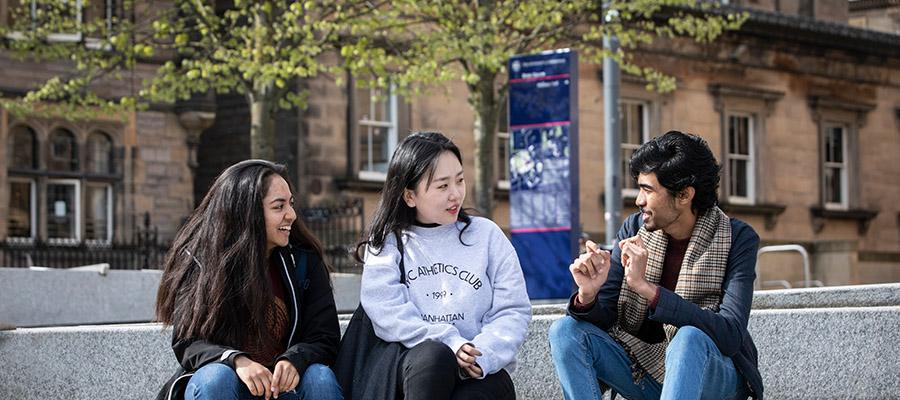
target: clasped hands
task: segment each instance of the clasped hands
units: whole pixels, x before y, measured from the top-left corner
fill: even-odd
[[[460,347],[456,354],[456,359],[460,370],[472,378],[479,378],[482,376],[483,372],[481,368],[477,363],[477,358],[483,354],[472,345],[467,343]]]
[[[581,304],[592,304],[602,285],[606,282],[610,267],[610,252],[601,249],[595,242],[588,240],[585,244],[586,252],[577,257],[569,266],[570,272],[578,288],[577,301]],[[639,235],[637,235],[620,241],[618,245],[621,251],[622,264],[625,270],[624,278],[629,287],[643,297],[649,300],[655,295],[656,287],[647,281],[645,276],[648,253]]]
[[[271,398],[277,399],[279,394],[292,390],[299,384],[300,377],[297,370],[289,361],[284,359],[277,362],[273,371],[269,371],[265,366],[254,361],[243,355],[239,355],[234,359],[235,369],[238,376],[241,380],[248,388],[252,395],[257,396],[262,396],[267,400]]]

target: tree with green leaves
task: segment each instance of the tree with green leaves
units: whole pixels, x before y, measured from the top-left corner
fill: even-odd
[[[305,105],[305,93],[298,92],[292,82],[313,77],[338,67],[322,63],[321,55],[337,51],[342,34],[353,30],[353,24],[362,17],[378,13],[383,4],[377,1],[347,0],[315,0],[300,2],[281,0],[233,0],[223,7],[217,1],[183,0],[143,2],[125,0],[116,15],[91,21],[80,18],[81,12],[72,0],[35,0],[22,2],[13,12],[13,25],[0,28],[0,48],[23,59],[38,61],[60,61],[72,64],[70,73],[49,79],[22,96],[4,99],[1,105],[15,112],[52,113],[75,119],[87,117],[98,111],[113,112],[129,111],[152,102],[172,103],[209,92],[239,94],[245,96],[251,117],[251,157],[273,159],[275,155],[274,113],[277,109]],[[125,94],[100,93],[101,83],[129,82],[136,68],[155,64],[155,69],[149,78],[137,83],[138,90]],[[59,32],[66,32],[64,40],[59,37]]]
[[[389,10],[369,18],[365,28],[353,32],[358,36],[354,42],[343,47],[342,55],[347,58],[350,69],[367,84],[384,86],[390,82],[402,91],[419,92],[423,84],[438,84],[461,79],[468,87],[468,101],[475,113],[474,133],[475,141],[475,206],[486,215],[492,215],[495,177],[493,156],[499,109],[507,93],[506,62],[512,56],[565,47],[576,49],[582,61],[600,63],[605,56],[613,57],[625,72],[646,78],[650,90],[669,91],[675,88],[675,80],[651,67],[637,65],[634,58],[635,52],[659,38],[687,37],[701,43],[711,42],[727,30],[738,28],[746,16],[720,12],[715,3],[692,0],[625,0],[605,1],[587,0],[395,0]],[[621,48],[613,53],[602,47],[603,35],[617,35]]]

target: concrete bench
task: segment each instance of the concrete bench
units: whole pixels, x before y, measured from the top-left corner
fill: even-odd
[[[751,314],[750,329],[759,349],[761,369],[768,399],[880,399],[900,397],[900,283],[838,288],[799,289],[758,293],[754,300],[766,309],[755,309]],[[169,347],[170,330],[155,324],[126,325],[82,326],[17,329],[0,333],[0,398],[23,399],[63,398],[68,399],[152,399],[162,383],[177,366]],[[562,305],[536,306],[526,341],[519,355],[519,368],[513,376],[519,399],[562,399],[547,342],[547,333],[552,322],[564,315]],[[803,301],[820,308],[798,308]]]
[[[148,322],[154,319],[155,302],[162,271],[158,270],[96,270],[0,268],[0,325],[10,325],[22,327]],[[359,275],[335,273],[332,277],[339,312],[352,312],[358,304]]]

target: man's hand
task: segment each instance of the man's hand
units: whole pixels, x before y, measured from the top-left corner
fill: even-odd
[[[460,347],[456,354],[457,362],[460,368],[473,378],[478,378],[482,376],[482,371],[476,362],[477,358],[483,354],[473,346],[467,343]]]
[[[637,235],[619,242],[619,246],[622,251],[622,261],[625,271],[625,281],[633,290],[643,297],[648,300],[652,299],[656,291],[655,285],[650,284],[646,279],[646,266],[649,252],[646,249],[639,235]]]
[[[268,400],[272,393],[268,390],[272,385],[272,374],[267,368],[260,364],[251,360],[247,356],[239,355],[234,359],[235,370],[239,378],[248,388],[252,395],[257,396],[263,396]]]
[[[292,363],[285,359],[282,359],[276,363],[274,370],[271,386],[270,390],[271,390],[273,397],[277,399],[279,394],[285,392],[292,390],[298,385],[300,380],[298,372]]]
[[[592,241],[588,240],[585,244],[586,251],[573,261],[569,268],[571,274],[578,288],[578,302],[582,304],[589,304],[593,302],[602,285],[606,282],[610,266],[610,253],[601,249]]]

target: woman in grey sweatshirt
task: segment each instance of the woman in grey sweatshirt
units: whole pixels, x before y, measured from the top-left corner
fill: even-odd
[[[469,216],[462,208],[466,192],[460,152],[456,145],[440,133],[415,133],[404,139],[391,158],[381,202],[373,218],[366,240],[360,300],[378,338],[404,346],[396,363],[398,387],[405,399],[515,399],[515,391],[508,373],[514,370],[517,351],[524,339],[531,316],[531,309],[518,259],[512,245],[497,225],[485,218]]]

